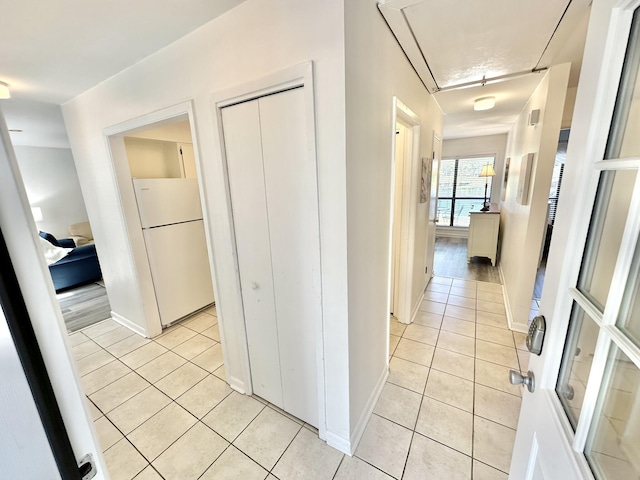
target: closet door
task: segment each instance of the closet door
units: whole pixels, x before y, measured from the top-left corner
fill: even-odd
[[[321,314],[319,230],[315,158],[309,154],[306,129],[306,114],[303,88],[297,88],[222,109],[224,134],[244,310],[254,392],[299,418],[315,426],[318,422],[316,330]]]
[[[251,374],[254,393],[280,407],[284,407],[282,398],[274,292],[272,275],[269,230],[265,189],[258,101],[255,100],[222,109],[223,128],[232,205],[235,235],[247,338],[251,367]]]

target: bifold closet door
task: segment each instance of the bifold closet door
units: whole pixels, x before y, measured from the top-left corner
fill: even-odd
[[[321,314],[319,230],[315,158],[308,153],[304,91],[298,88],[224,108],[222,114],[239,267],[254,392],[302,420],[317,426],[318,420],[316,330]]]

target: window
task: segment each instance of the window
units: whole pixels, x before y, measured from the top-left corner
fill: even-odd
[[[487,198],[490,198],[493,177],[480,177],[483,166],[487,164],[494,164],[495,157],[485,157],[442,159],[440,166],[438,204],[438,224],[447,226],[468,227],[470,222],[469,212],[474,211],[479,211],[483,205],[485,193],[485,180],[488,180],[487,187]]]

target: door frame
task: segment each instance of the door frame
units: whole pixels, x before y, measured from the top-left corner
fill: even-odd
[[[238,341],[234,342],[233,347],[236,351],[227,355],[225,361],[237,362],[243,374],[242,378],[228,376],[230,386],[241,393],[252,394],[252,384],[247,332],[245,325],[234,223],[224,138],[222,116],[222,108],[295,88],[303,87],[306,111],[306,136],[309,156],[316,166],[316,195],[318,199],[318,171],[316,151],[316,140],[313,62],[309,61],[282,70],[269,75],[213,94],[210,101],[214,131],[218,134],[225,190],[227,222],[231,225],[229,242],[234,258],[235,269],[233,279],[235,286],[233,294],[227,297],[231,303],[224,306],[234,310],[238,319],[231,325],[221,324],[221,334],[233,335]],[[319,437],[331,443],[331,439],[327,439],[327,430],[325,388],[324,307],[322,300],[322,280],[319,285],[321,316],[315,327],[316,341],[316,366],[318,405],[318,425]],[[320,276],[322,278],[322,244],[320,240]],[[320,218],[320,206],[318,202],[318,215]]]
[[[10,138],[4,119],[0,110],[0,225],[32,326],[53,390],[76,460],[87,454],[92,454],[97,467],[97,479],[107,479],[106,466],[103,455],[85,398],[79,375],[72,357],[66,328],[48,268],[39,248],[37,231]]]
[[[535,408],[531,394],[523,390],[523,399],[510,470],[511,478],[534,478],[537,457],[543,444],[559,438],[566,461],[586,479],[594,479],[593,474],[583,453],[590,424],[582,419],[590,419],[595,411],[600,382],[592,380],[602,376],[607,360],[607,355],[600,355],[600,361],[593,363],[580,417],[580,427],[574,432],[555,391],[568,330],[573,298],[570,294],[581,295],[574,287],[578,280],[588,230],[601,171],[593,167],[599,163],[607,170],[621,165],[614,160],[603,160],[612,120],[620,76],[623,66],[628,38],[634,7],[640,7],[639,0],[609,0],[601,2],[601,9],[612,9],[610,18],[607,10],[607,22],[594,25],[594,18],[604,13],[592,11],[585,52],[589,52],[583,63],[565,169],[556,218],[557,229],[552,239],[539,313],[547,318],[547,329],[542,356],[531,355],[528,369],[537,373],[535,394],[544,409]],[[610,288],[610,298],[622,296],[626,279],[617,267]],[[621,246],[640,230],[640,212],[629,210],[629,218],[635,218],[633,228],[625,230]],[[548,421],[553,431],[546,432],[535,429],[544,421]],[[596,356],[608,347],[600,338],[596,347]],[[603,318],[602,313],[585,308],[590,318]],[[640,158],[631,161],[640,166]],[[631,261],[632,252],[626,260]]]
[[[420,185],[418,181],[421,171],[419,148],[421,120],[416,114],[395,96],[392,100],[392,128],[390,186],[389,257],[387,300],[385,319],[390,311],[391,299],[391,271],[394,260],[393,243],[394,220],[395,188],[395,180],[396,164],[395,160],[396,144],[396,123],[401,123],[406,129],[407,136],[405,142],[402,187],[402,195],[400,239],[397,243],[400,253],[399,267],[395,273],[397,280],[395,294],[398,301],[394,306],[394,314],[400,323],[408,324],[412,322],[418,310],[420,302],[412,306],[412,290],[414,267],[416,218]]]

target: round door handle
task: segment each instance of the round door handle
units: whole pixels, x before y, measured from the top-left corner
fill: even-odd
[[[509,375],[509,380],[511,384],[516,385],[524,384],[532,394],[535,390],[535,378],[534,374],[531,370],[525,375],[523,375],[519,372],[515,370],[510,370]]]

